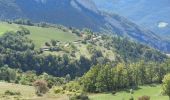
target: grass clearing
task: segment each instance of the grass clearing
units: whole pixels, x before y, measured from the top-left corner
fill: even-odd
[[[18,25],[12,24],[8,24],[4,22],[0,22],[0,36],[6,32],[9,31],[16,31],[18,29]]]
[[[65,42],[69,42],[73,41],[78,40],[78,37],[74,34],[68,32],[64,32],[58,29],[54,28],[44,28],[32,26],[26,26],[27,30],[28,28],[32,34],[29,36],[34,42],[36,45],[36,46],[41,47],[43,45],[44,45],[45,42],[48,42],[53,39],[56,40],[57,40]]]
[[[93,100],[129,100],[129,99],[132,95],[134,98],[134,100],[138,100],[138,97],[145,95],[150,96],[151,98],[151,100],[169,100],[168,96],[162,96],[161,93],[161,85],[157,85],[153,86],[143,86],[139,87],[139,89],[134,91],[134,94],[131,95],[131,94],[125,91],[119,92],[114,95],[110,94],[98,94],[90,95],[90,99]]]
[[[29,86],[17,84],[12,83],[0,82],[0,100],[19,100],[17,99],[16,98],[16,97],[22,100],[69,100],[69,98],[65,95],[60,95],[54,94],[53,90],[50,90],[47,94],[42,97],[37,97],[35,94],[35,90],[33,86]],[[8,96],[4,95],[5,91],[7,91],[7,90],[11,91],[20,92],[21,94],[21,96]]]
[[[27,36],[30,37],[32,39],[36,46],[36,48],[39,48],[44,45],[45,42],[48,42],[53,39],[56,40],[58,40],[64,42],[68,42],[75,41],[79,39],[77,35],[76,37],[76,35],[69,32],[63,32],[63,31],[56,28],[45,28],[33,26],[20,25],[14,24],[9,24],[5,22],[0,22],[0,35],[1,35],[6,32],[9,31],[15,31],[19,29],[19,26],[23,26],[29,30],[30,30],[31,34],[32,35]]]
[[[35,87],[22,85],[10,83],[0,82],[0,98],[2,98],[3,94],[4,96],[5,91],[10,90],[11,91],[20,92],[22,96],[26,99],[32,97],[36,96],[35,95],[35,90],[34,88]]]

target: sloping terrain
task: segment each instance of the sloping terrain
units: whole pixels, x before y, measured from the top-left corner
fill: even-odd
[[[43,27],[31,26],[15,24],[9,24],[5,22],[1,22],[0,24],[0,28],[1,32],[0,31],[0,36],[4,34],[6,32],[11,31],[15,31],[20,30],[21,25],[22,26],[29,30],[31,33],[31,34],[27,36],[32,40],[35,45],[35,47],[36,49],[45,48],[43,47],[48,48],[45,45],[46,42],[51,42],[51,40],[55,40],[60,41],[62,46],[68,45],[69,43],[73,43],[76,47],[79,50],[76,50],[76,57],[78,58],[82,55],[86,56],[88,58],[92,57],[90,56],[92,55],[88,52],[87,47],[89,45],[76,42],[77,41],[82,41],[83,39],[83,38],[78,36],[70,31],[65,32],[61,29],[58,29],[54,27],[45,28]],[[100,50],[102,51],[104,55],[113,60],[115,56],[113,52],[111,50],[107,50],[107,49],[101,46],[95,46],[95,48]],[[51,52],[48,50],[43,52],[46,54],[59,55],[61,56],[67,52],[61,51],[55,52]],[[65,48],[70,50],[68,51],[71,51],[71,48],[69,46]]]
[[[108,12],[108,11],[112,13],[116,13],[126,17],[130,19],[134,22],[148,29],[149,29],[163,37],[167,37],[168,34],[169,36],[170,30],[170,19],[169,21],[170,16],[169,11],[170,13],[170,1],[168,0],[149,0],[93,0],[96,4],[99,9],[100,7],[100,10]]]
[[[168,96],[165,96],[161,95],[161,85],[154,85],[148,86],[148,85],[146,86],[140,86],[139,89],[135,90],[134,89],[134,94],[131,94],[126,91],[121,91],[115,94],[116,95],[108,94],[101,94],[91,95],[90,98],[92,100],[113,100],[113,99],[117,100],[121,100],[126,98],[130,98],[132,95],[135,99],[136,100],[137,100],[139,96],[140,97],[142,95],[148,95],[150,96],[150,100],[168,100]]]
[[[35,22],[41,22],[43,21],[53,23],[61,24],[65,26],[70,26],[82,29],[83,28],[89,28],[95,31],[105,31],[105,33],[114,33],[121,36],[127,36],[135,40],[149,45],[165,52],[166,52],[170,51],[170,47],[168,42],[163,40],[158,36],[152,32],[142,28],[129,21],[126,19],[115,14],[109,15],[110,14],[100,12],[95,5],[91,0],[86,0],[85,2],[82,0],[26,0],[28,1],[22,0],[1,0],[0,9],[1,7],[1,12],[0,19],[4,19],[27,18],[32,20]],[[4,5],[8,5],[9,6],[4,6]]]
[[[48,100],[46,99],[51,100],[69,100],[67,96],[63,95],[55,95],[53,91],[52,92],[52,88],[51,91],[50,91],[45,95],[41,97],[36,96],[35,93],[35,88],[32,86],[22,85],[13,83],[1,82],[0,83],[0,88],[1,86],[0,95],[0,99],[3,100],[13,100],[20,99],[35,100]],[[16,95],[12,96],[8,95],[10,96],[3,94],[7,91],[9,91],[18,92],[22,94],[18,96]]]
[[[89,33],[84,30],[80,31],[81,30],[77,30],[78,33],[74,33],[74,31],[68,28],[64,27],[55,26],[43,27],[39,27],[35,25],[31,26],[18,24],[12,23],[10,24],[6,22],[1,22],[0,25],[0,30],[1,30],[0,34],[1,36],[6,32],[10,31],[14,31],[15,32],[19,30],[23,27],[29,30],[30,31],[30,35],[26,36],[35,44],[35,49],[43,49],[45,55],[46,54],[50,54],[54,55],[61,56],[64,54],[68,54],[72,56],[74,58],[79,59],[81,55],[82,55],[90,59],[93,55],[94,51],[98,50],[101,51],[103,56],[111,60],[112,61],[114,61],[117,55],[121,55],[123,58],[136,59],[144,57],[144,58],[148,59],[147,56],[148,56],[146,52],[153,54],[151,58],[156,59],[161,61],[164,56],[158,52],[158,51],[143,45],[139,43],[133,42],[130,40],[126,40],[126,38],[120,41],[117,37],[113,38],[113,40],[111,36],[110,39],[101,38],[104,36],[99,34],[93,33]],[[140,54],[132,54],[129,52],[137,52]],[[53,46],[52,41],[56,41],[56,42]],[[130,34],[131,36],[135,36],[134,34]],[[152,38],[156,40],[157,37]],[[157,57],[158,55],[162,57]],[[156,55],[154,55],[155,51]],[[144,35],[148,36],[147,34]],[[144,49],[141,51],[139,50]],[[132,46],[130,47],[127,46]],[[71,54],[73,53],[74,55]]]
[[[23,26],[26,28],[32,33],[29,37],[33,40],[36,45],[36,48],[39,48],[43,46],[45,42],[48,42],[53,39],[65,42],[74,41],[78,40],[79,39],[76,35],[69,32],[65,32],[56,28],[51,28],[53,27],[48,28],[44,28],[32,26]],[[12,24],[8,24],[4,22],[1,22],[0,25],[0,35],[1,35],[6,32],[9,31],[14,31],[19,30],[19,27],[23,25]]]
[[[38,23],[34,24],[31,26],[19,24],[13,24],[16,22],[1,22],[0,26],[0,30],[2,29],[0,39],[0,65],[5,67],[1,67],[1,75],[0,80],[19,83],[18,85],[14,84],[0,83],[0,87],[4,87],[0,91],[0,98],[5,99],[14,99],[12,98],[20,99],[24,98],[34,100],[58,100],[68,100],[68,95],[71,96],[82,92],[84,86],[79,83],[75,83],[76,81],[71,81],[71,78],[79,77],[83,76],[80,79],[81,84],[95,87],[91,91],[97,91],[96,84],[101,84],[100,82],[104,82],[102,86],[116,86],[111,89],[113,89],[120,86],[119,90],[127,88],[122,86],[130,85],[126,87],[130,87],[131,82],[125,80],[133,80],[134,84],[138,84],[136,86],[140,85],[140,83],[160,82],[162,81],[161,77],[163,77],[165,73],[169,73],[167,69],[169,64],[168,59],[166,55],[148,46],[138,43],[131,41],[127,38],[123,38],[116,36],[103,35],[95,33],[87,29],[85,30],[80,30],[69,28],[63,27],[65,26],[60,27],[52,24],[48,24],[48,28],[40,26]],[[27,85],[32,85],[36,87],[34,84],[37,79],[42,79],[48,82],[45,86],[51,88],[47,93],[40,97],[37,97],[34,93],[33,86],[24,86]],[[101,100],[105,97],[109,99],[113,98],[117,98],[118,100],[122,97],[122,93],[116,91],[116,96],[108,95],[99,95],[89,96],[93,100],[97,100],[99,96]],[[140,91],[140,90],[136,90],[133,96],[136,98],[144,94]],[[148,94],[151,98],[155,98],[154,94],[156,89],[152,91],[150,87],[150,94]],[[162,98],[167,98],[164,96],[157,95],[157,97]],[[125,93],[125,97],[129,97],[129,93]],[[164,71],[160,76],[159,70]],[[148,91],[143,88],[142,91]],[[110,88],[106,87],[105,91]],[[117,77],[118,74],[122,77]],[[3,32],[7,32],[4,35]],[[110,85],[106,84],[110,82]],[[101,94],[103,91],[101,88]],[[143,78],[142,76],[146,74]],[[100,85],[97,87],[100,88]],[[36,47],[37,49],[33,48]]]

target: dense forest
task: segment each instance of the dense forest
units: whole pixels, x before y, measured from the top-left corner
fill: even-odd
[[[102,92],[115,91],[126,88],[136,88],[136,86],[147,84],[157,83],[161,83],[164,76],[165,75],[170,72],[169,62],[162,64],[155,63],[151,62],[145,62],[141,60],[140,62],[133,63],[129,64],[123,63],[118,63],[118,64],[114,66],[110,64],[102,65],[97,65],[91,68],[82,78],[81,82],[80,82],[84,87],[85,91],[92,92]]]

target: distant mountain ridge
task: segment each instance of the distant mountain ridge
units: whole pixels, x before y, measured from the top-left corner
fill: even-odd
[[[169,43],[163,40],[158,36],[152,32],[148,30],[142,28],[131,22],[123,17],[120,16],[116,14],[112,14],[112,15],[105,13],[101,12],[95,5],[91,0],[0,0],[0,18],[3,19],[11,19],[22,18],[26,18],[30,19],[35,22],[40,22],[45,21],[45,22],[61,24],[66,26],[70,26],[75,27],[80,29],[85,28],[89,28],[93,30],[98,32],[100,31],[104,31],[108,33],[114,33],[121,36],[126,36],[132,38],[132,39],[149,45],[165,52],[170,52],[170,47]]]
[[[168,0],[93,0],[96,4],[99,9],[100,7],[100,10],[110,12],[119,14],[126,17],[130,19],[134,22],[142,26],[147,28],[160,35],[161,36],[166,37],[170,32],[170,13],[170,1]]]

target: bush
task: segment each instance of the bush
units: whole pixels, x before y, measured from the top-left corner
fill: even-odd
[[[7,95],[21,95],[21,93],[19,92],[15,92],[8,90],[6,90],[4,94]]]
[[[82,86],[77,82],[75,81],[71,81],[64,86],[63,87],[64,90],[71,92],[77,92],[81,93],[83,91]]]
[[[38,80],[34,82],[33,85],[34,86],[36,90],[36,94],[39,96],[41,96],[46,93],[49,89],[47,85],[47,82],[43,80]]]
[[[49,42],[45,42],[45,46],[51,47],[49,46],[51,46]]]
[[[7,66],[3,66],[5,67],[1,67],[0,70],[0,80],[2,80],[10,82],[14,82],[16,79],[16,74],[17,72],[13,69],[12,69]]]
[[[57,94],[62,92],[63,90],[63,88],[59,87],[57,87],[53,90],[55,91],[53,92]]]
[[[130,100],[134,100],[133,96],[132,96],[128,99]]]
[[[141,96],[143,97],[139,97],[138,100],[150,100],[150,97],[148,96]]]
[[[89,100],[89,97],[85,94],[81,94],[79,95],[75,95],[71,97],[70,96],[70,100]]]
[[[52,46],[56,46],[57,42],[56,40],[51,40],[51,42]]]
[[[112,95],[115,95],[116,93],[116,91],[112,91]]]

